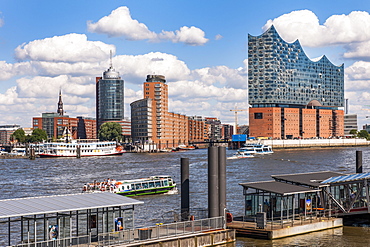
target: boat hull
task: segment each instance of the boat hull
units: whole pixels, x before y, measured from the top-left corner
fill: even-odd
[[[43,158],[47,158],[70,157],[78,157],[74,154],[67,154],[63,155],[59,154],[50,154],[42,153],[38,155],[40,156],[38,157]],[[121,155],[126,152],[116,152],[118,153],[98,154],[81,154],[80,157],[88,157],[105,156],[110,156]]]
[[[120,192],[116,192],[116,194],[118,194],[126,196],[139,196],[146,195],[161,194],[166,193],[176,188],[174,187],[176,186],[167,186],[169,187],[154,188],[142,190],[135,190]]]

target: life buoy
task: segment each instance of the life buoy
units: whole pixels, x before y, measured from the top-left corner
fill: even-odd
[[[226,213],[226,221],[227,223],[231,223],[233,220],[233,215],[230,213]]]

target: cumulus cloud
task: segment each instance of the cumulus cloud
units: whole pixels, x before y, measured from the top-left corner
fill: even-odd
[[[332,15],[321,25],[317,16],[311,10],[300,10],[298,11],[293,11],[289,13],[267,21],[263,28],[265,30],[273,24],[279,33],[286,41],[291,42],[298,38],[303,46],[315,47],[324,46],[362,42],[370,40],[370,16],[368,12],[362,11],[354,11],[347,15]]]
[[[191,73],[190,69],[187,66],[183,61],[179,60],[176,56],[169,54],[157,52],[152,52],[142,55],[120,55],[113,58],[113,63],[115,68],[122,73],[134,78],[139,79],[141,84],[146,79],[146,75],[151,74],[158,74],[165,75],[167,80],[177,80],[185,78]]]
[[[179,29],[181,30],[171,31],[163,31],[158,34],[150,30],[144,23],[140,23],[138,20],[132,19],[129,8],[125,6],[123,6],[114,10],[107,16],[105,16],[96,22],[88,21],[87,23],[88,31],[96,33],[106,34],[111,37],[123,37],[128,40],[147,40],[157,42],[162,40],[166,41],[167,40],[177,43],[181,42],[193,46],[206,44],[205,43],[209,40],[204,37],[205,35],[204,31],[194,26],[190,27],[184,26]]]
[[[49,98],[51,97],[55,99],[60,89],[62,89],[62,92],[71,95],[73,95],[80,98],[70,98],[70,104],[79,104],[88,101],[82,97],[94,97],[95,93],[95,87],[90,80],[90,84],[84,85],[86,83],[86,79],[80,78],[79,77],[75,78],[65,75],[61,75],[56,77],[46,77],[38,76],[31,78],[21,78],[17,80],[17,90],[19,97],[26,98]]]
[[[180,99],[186,99],[191,98],[194,100],[204,101],[205,100],[217,99],[217,101],[227,102],[232,101],[237,101],[246,100],[247,96],[247,90],[243,89],[238,89],[222,87],[222,88],[212,85],[208,85],[200,81],[178,81],[176,82],[169,83],[169,94],[174,97]]]
[[[86,34],[80,34],[73,33],[62,36],[55,36],[51,38],[47,38],[40,40],[35,40],[19,46],[15,49],[15,55],[17,59],[22,60],[50,61],[55,62],[65,62],[69,63],[82,62],[94,62],[103,60],[110,56],[109,55],[111,50],[115,54],[115,46],[98,41],[88,41]]]
[[[179,29],[181,30],[176,30],[175,32],[171,31],[162,31],[158,36],[159,39],[164,40],[169,40],[175,43],[185,43],[185,44],[194,46],[206,44],[205,43],[209,40],[204,37],[205,35],[204,31],[198,28],[193,26],[191,27],[184,26]]]
[[[370,53],[368,52],[370,49],[370,39],[367,41],[366,41],[358,43],[351,43],[345,46],[345,49],[348,51],[343,54],[344,59],[345,58],[351,58],[369,60],[370,56]]]
[[[359,62],[356,62],[345,69],[346,76],[351,80],[369,80],[370,78],[370,62],[361,61],[357,61]]]

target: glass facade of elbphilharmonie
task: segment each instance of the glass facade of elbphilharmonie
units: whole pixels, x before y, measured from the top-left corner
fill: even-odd
[[[303,50],[298,40],[292,43],[285,42],[277,32],[273,25],[260,36],[248,35],[248,99],[251,106],[249,110],[249,136],[277,139],[316,138],[330,138],[344,136],[344,111],[338,108],[344,106],[344,65],[336,66],[329,61],[326,56],[313,60],[309,59]]]
[[[248,74],[249,104],[253,107],[295,107],[311,105],[318,107],[342,107],[344,102],[344,65],[336,66],[331,63],[324,55],[317,61],[310,60],[304,52],[298,40],[292,43],[285,42],[278,34],[274,26],[271,26],[266,32],[259,36],[254,36],[248,35]]]

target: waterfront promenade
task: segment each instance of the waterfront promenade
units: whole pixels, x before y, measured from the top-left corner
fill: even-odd
[[[304,148],[327,147],[348,147],[365,146],[369,146],[370,142],[365,139],[355,138],[348,139],[342,138],[344,139],[299,139],[289,140],[291,139],[283,140],[259,140],[261,143],[272,146],[272,148]],[[247,141],[247,143],[250,142],[255,142],[255,140],[251,141]]]

